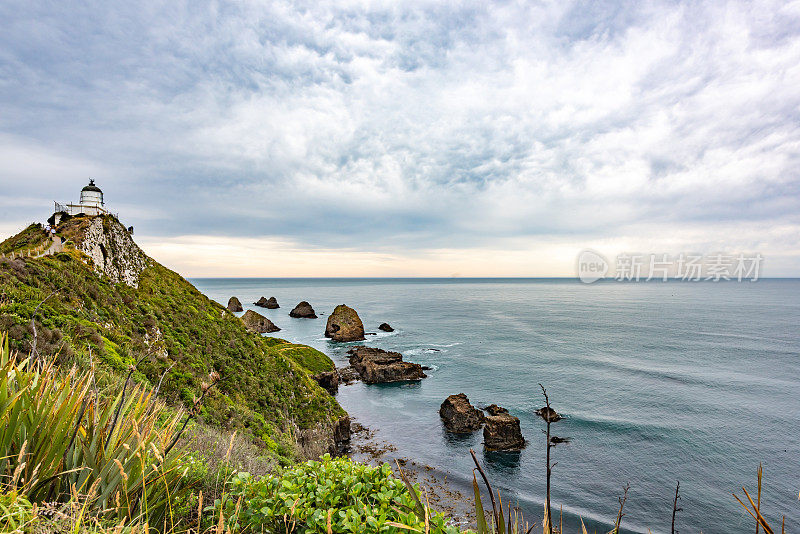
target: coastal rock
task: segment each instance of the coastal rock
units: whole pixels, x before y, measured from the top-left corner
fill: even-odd
[[[386,332],[393,332],[395,328],[391,327],[388,323],[381,323],[378,328],[380,330]]]
[[[562,419],[562,416],[553,409],[546,406],[534,412],[547,422],[553,423],[558,421]]]
[[[339,381],[339,375],[335,369],[334,371],[322,372],[313,377],[322,388],[329,392],[331,395],[335,395],[338,391]]]
[[[508,414],[508,410],[499,406],[495,404],[492,404],[485,408],[486,413],[487,411],[491,416],[499,415],[504,413]]]
[[[337,368],[338,382],[341,384],[348,385],[360,379],[360,375],[353,366],[349,365],[341,368]]]
[[[368,384],[419,380],[426,377],[421,365],[410,362],[404,362],[400,353],[385,351],[381,349],[366,347],[355,347],[347,352],[350,354],[349,361],[359,374],[364,382]]]
[[[336,306],[333,312],[328,318],[325,332],[325,336],[334,340],[344,342],[364,340],[364,328],[361,320],[355,310],[343,304]]]
[[[278,327],[267,318],[252,310],[247,310],[241,318],[248,330],[252,332],[263,333],[268,333],[280,331],[280,328]]]
[[[254,303],[254,305],[265,308],[270,309],[278,309],[279,307],[278,303],[275,297],[271,297],[268,299],[262,296],[259,300]]]
[[[238,298],[233,295],[229,300],[227,305],[227,309],[232,312],[239,312],[243,311],[242,305]]]
[[[302,454],[306,459],[316,460],[325,454],[337,455],[342,445],[350,440],[350,420],[348,416],[344,416],[334,421],[323,423],[317,423],[309,428],[303,429],[297,428],[296,434],[299,447]]]
[[[314,310],[310,304],[306,301],[301,301],[289,314],[290,316],[296,318],[318,318]]]
[[[496,407],[503,411],[498,411],[496,415],[492,415],[485,417],[485,422],[483,431],[484,445],[488,450],[497,450],[510,451],[522,449],[525,445],[525,440],[521,432],[519,419],[511,415],[504,408]]]
[[[439,410],[439,414],[447,430],[454,433],[469,433],[479,429],[483,426],[484,416],[482,412],[470,404],[467,394],[462,393],[448,396],[441,405]]]

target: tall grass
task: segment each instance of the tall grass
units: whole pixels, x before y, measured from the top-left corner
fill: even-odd
[[[174,516],[170,503],[188,489],[184,482],[179,450],[169,450],[176,440],[182,413],[164,418],[164,405],[153,397],[153,392],[142,386],[129,386],[130,379],[116,396],[100,398],[95,388],[92,371],[59,373],[52,361],[39,363],[10,352],[7,337],[0,333],[0,484],[3,490],[23,497],[32,503],[82,502],[81,512],[122,524],[145,522],[153,529],[174,530]]]

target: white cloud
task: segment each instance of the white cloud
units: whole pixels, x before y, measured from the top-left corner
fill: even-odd
[[[800,228],[800,92],[800,15],[795,5],[776,2],[647,3],[602,12],[572,1],[538,4],[333,2],[311,3],[272,2],[148,5],[105,4],[53,13],[37,2],[5,8],[11,29],[0,41],[0,95],[8,112],[0,118],[9,153],[0,162],[0,180],[11,182],[34,151],[67,158],[26,170],[35,182],[60,167],[65,181],[90,173],[106,179],[139,229],[160,239],[195,234],[292,243],[292,253],[323,248],[385,258],[387,251],[404,259],[431,252],[442,264],[418,263],[419,268],[445,272],[455,256],[434,251],[461,251],[470,258],[520,239],[536,250],[548,242],[578,249],[588,242],[624,242],[634,234],[664,249],[675,235],[687,246],[718,245],[723,235],[734,248],[747,228],[759,230],[764,253],[788,254],[785,274],[800,273],[800,260],[779,230]],[[528,258],[547,270],[556,264],[529,250]],[[18,194],[36,199],[32,182]]]

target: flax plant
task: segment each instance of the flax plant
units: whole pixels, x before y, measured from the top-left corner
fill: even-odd
[[[73,370],[60,374],[52,360],[35,365],[31,357],[23,358],[9,352],[7,336],[0,334],[0,483],[4,490],[17,492],[33,503],[81,501],[94,515],[116,521],[146,521],[151,527],[169,529],[174,520],[170,506],[172,500],[189,489],[183,482],[185,471],[180,462],[181,451],[170,447],[176,442],[183,414],[178,412],[164,421],[159,419],[165,407],[146,387],[130,385],[130,375],[120,393],[110,398],[98,398],[93,387],[93,373]]]

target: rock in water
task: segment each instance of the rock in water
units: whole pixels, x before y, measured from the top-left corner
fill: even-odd
[[[280,308],[275,297],[271,297],[268,299],[262,296],[259,300],[254,303],[254,305],[265,308],[270,309],[275,309]]]
[[[318,318],[314,310],[310,304],[306,301],[302,301],[288,314],[292,317],[299,318]]]
[[[479,429],[483,426],[484,416],[482,412],[470,404],[468,397],[463,392],[456,395],[449,395],[441,405],[439,410],[439,414],[447,430],[454,433],[469,433]]]
[[[511,415],[504,409],[496,407],[503,411],[497,411],[497,415],[492,415],[485,417],[485,422],[483,431],[484,445],[487,449],[492,450],[512,451],[522,449],[525,445],[525,440],[521,433],[520,422],[518,418]]]
[[[234,296],[229,299],[227,306],[227,309],[232,312],[239,312],[243,311],[243,307],[242,307],[241,303],[237,297]]]
[[[322,388],[328,391],[331,395],[335,395],[338,391],[339,381],[339,377],[338,373],[335,369],[334,371],[322,372],[313,377]]]
[[[395,330],[387,323],[383,323],[379,325],[378,329],[385,332],[392,332]]]
[[[280,331],[280,328],[278,327],[267,318],[252,310],[247,310],[241,318],[248,330],[252,332],[263,333],[268,333]]]
[[[335,341],[347,342],[352,341],[364,340],[364,328],[361,320],[355,310],[343,304],[337,306],[333,312],[328,318],[325,331],[325,337],[331,338]]]
[[[508,410],[499,406],[495,404],[492,404],[485,408],[486,413],[487,411],[491,416],[499,415],[504,413],[508,414]]]
[[[426,377],[421,365],[410,362],[403,362],[401,353],[395,352],[388,352],[381,349],[366,347],[356,347],[347,352],[350,354],[349,360],[351,365],[359,374],[364,382],[368,384],[405,381],[419,380]]]

